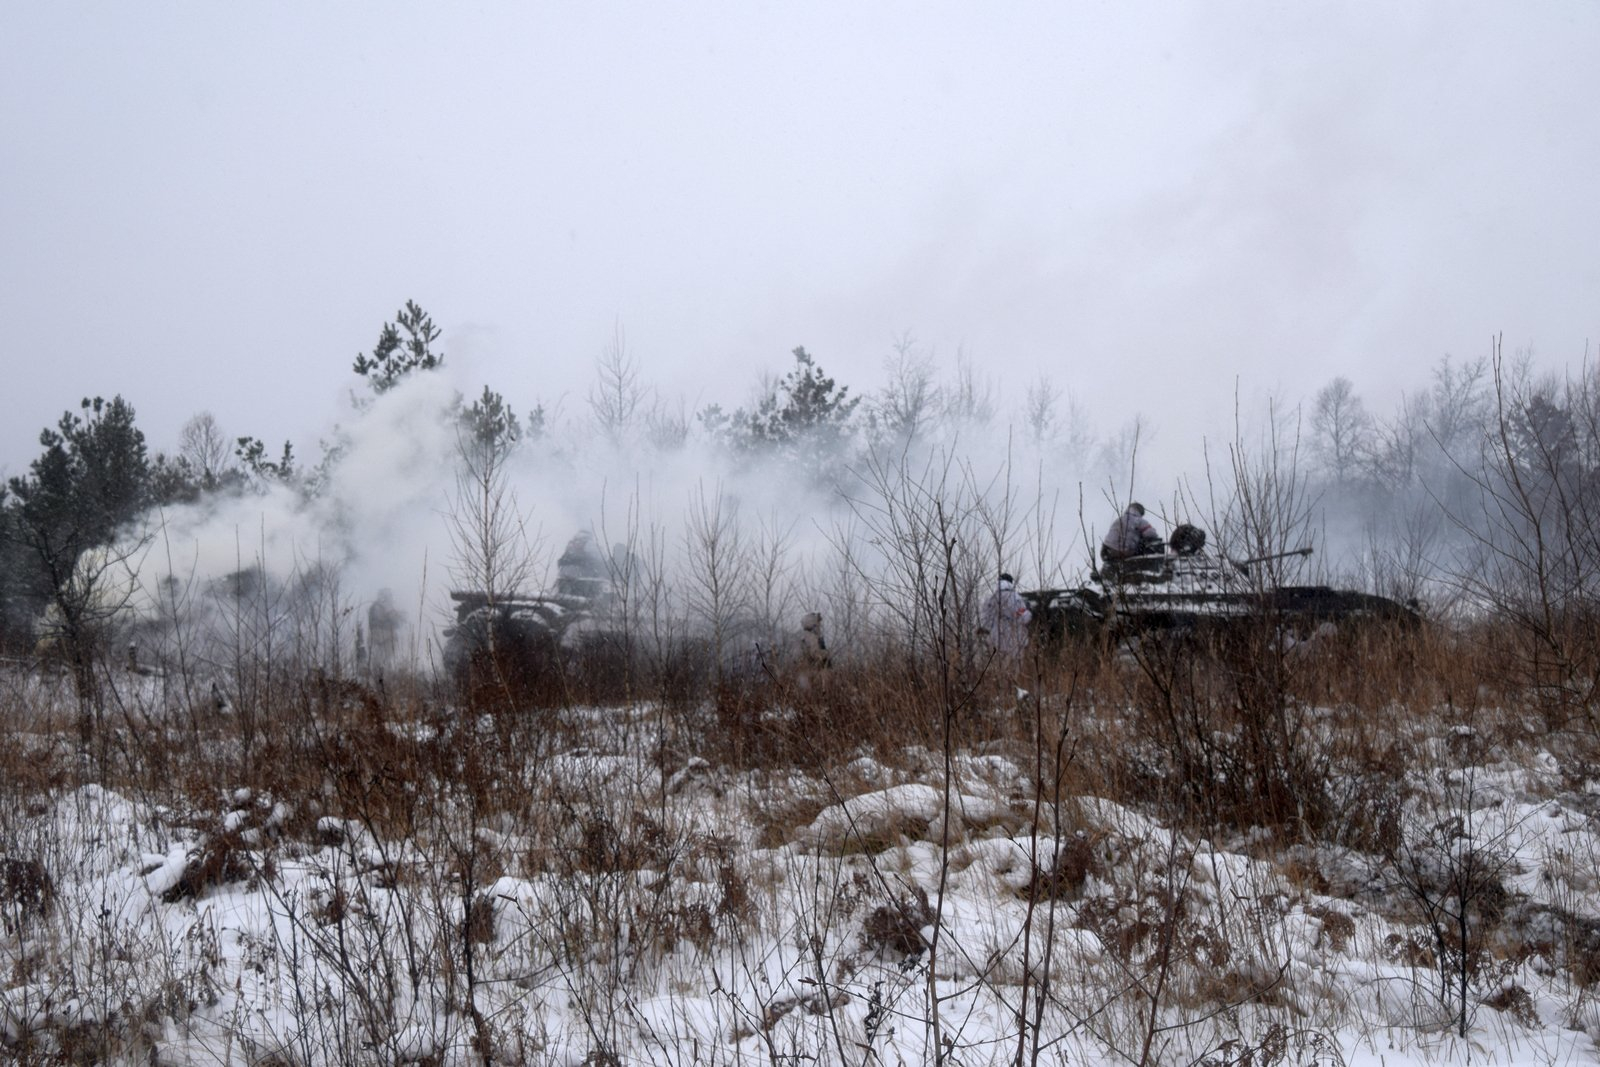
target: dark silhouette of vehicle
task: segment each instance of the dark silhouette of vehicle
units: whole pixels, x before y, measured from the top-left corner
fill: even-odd
[[[468,696],[498,692],[517,704],[534,696],[557,697],[569,669],[592,657],[607,642],[603,619],[615,601],[609,564],[588,532],[581,532],[570,540],[557,563],[557,579],[554,590],[533,595],[516,591],[495,595],[483,590],[454,590],[449,594],[456,613],[455,622],[444,631],[443,664],[448,673]]]
[[[1276,584],[1260,566],[1275,560],[1311,554],[1310,546],[1239,560],[1205,550],[1205,532],[1187,524],[1177,527],[1163,550],[1118,561],[1104,561],[1090,576],[1092,585],[1021,592],[1034,614],[1033,630],[1047,641],[1085,634],[1135,635],[1154,632],[1225,634],[1264,622],[1283,631],[1305,637],[1366,622],[1414,627],[1422,621],[1418,603],[1322,585]]]

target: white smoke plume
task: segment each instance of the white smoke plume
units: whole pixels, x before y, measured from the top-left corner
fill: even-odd
[[[736,598],[770,630],[806,612],[843,603],[853,586],[873,583],[897,553],[909,551],[883,523],[893,492],[941,491],[972,509],[963,529],[975,570],[1015,572],[1024,588],[1080,583],[1107,521],[1136,493],[1168,524],[1193,518],[1180,491],[1138,470],[1147,431],[1130,430],[1094,449],[1081,432],[1069,440],[1026,432],[1021,415],[1003,410],[941,413],[913,440],[867,449],[859,436],[823,460],[836,477],[815,480],[794,465],[729,448],[696,430],[671,447],[654,446],[642,426],[604,435],[580,419],[569,419],[519,443],[508,460],[504,504],[517,518],[517,550],[528,562],[525,594],[553,587],[556,560],[572,536],[587,531],[605,550],[622,543],[632,555],[649,557],[680,615],[696,611],[694,574],[708,525],[724,522],[744,558],[731,574],[741,585]],[[336,432],[314,495],[277,483],[151,513],[142,527],[135,612],[150,625],[187,623],[206,635],[204,657],[223,659],[249,629],[247,599],[295,639],[351,645],[375,606],[404,620],[400,646],[420,666],[437,665],[440,634],[453,618],[448,592],[463,576],[459,535],[452,537],[452,513],[457,511],[461,394],[449,375],[417,374],[358,409]]]

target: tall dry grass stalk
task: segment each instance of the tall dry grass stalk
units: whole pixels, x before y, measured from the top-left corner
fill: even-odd
[[[623,590],[591,641],[554,644],[524,700],[433,681],[421,662],[365,670],[355,657],[351,606],[334,571],[273,585],[242,566],[204,636],[175,609],[202,599],[179,589],[147,666],[99,663],[106,710],[102,759],[79,758],[72,684],[14,670],[0,686],[0,901],[9,1002],[27,1016],[6,1032],[6,1054],[25,1064],[148,1058],[163,1041],[257,1062],[511,1062],[732,1061],[756,1045],[770,1061],[855,1062],[915,1046],[927,1061],[1046,1063],[1071,1042],[1132,1063],[1245,1062],[1315,1050],[1356,1011],[1330,989],[1291,981],[1290,913],[1343,944],[1357,937],[1339,857],[1361,856],[1407,905],[1372,920],[1425,935],[1392,950],[1421,994],[1404,1010],[1470,1030],[1502,967],[1492,948],[1507,930],[1505,831],[1478,831],[1466,851],[1431,833],[1421,813],[1450,809],[1466,824],[1482,808],[1469,780],[1491,761],[1554,757],[1575,782],[1596,764],[1590,737],[1571,731],[1558,752],[1540,735],[1541,691],[1500,669],[1524,636],[1490,615],[1457,629],[1375,627],[1291,642],[1270,617],[1225,633],[1041,640],[1005,670],[975,633],[976,605],[998,569],[1024,559],[1042,578],[1058,554],[1049,507],[989,501],[989,485],[958,465],[920,470],[885,464],[825,560],[792,560],[785,530],[741,528],[730,502],[703,493],[684,545],[628,516],[611,557]],[[1241,520],[1264,545],[1293,540],[1292,471],[1241,464]],[[268,918],[229,956],[197,920],[181,938],[153,919],[234,892]],[[74,894],[111,868],[154,879],[173,848],[180,860],[134,920]],[[910,785],[934,791],[937,816],[872,818],[862,801]],[[801,605],[829,619],[831,662],[809,660],[791,639]],[[247,989],[288,1008],[270,1019],[207,1013]],[[953,900],[988,885],[991,915],[955,922]],[[1585,926],[1553,908],[1538,915],[1582,946]],[[1599,977],[1564,963],[1582,997]],[[980,1015],[995,1037],[965,1045]],[[76,1015],[34,1009],[74,999]],[[106,821],[136,808],[146,825]]]

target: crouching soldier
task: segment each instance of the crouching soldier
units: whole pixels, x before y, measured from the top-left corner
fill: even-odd
[[[1141,503],[1133,502],[1111,525],[1104,538],[1100,551],[1104,575],[1115,580],[1132,582],[1151,579],[1161,574],[1164,563],[1166,544],[1145,516],[1145,508]]]
[[[1111,525],[1104,538],[1101,549],[1101,560],[1108,562],[1122,561],[1136,556],[1163,553],[1164,541],[1145,517],[1146,509],[1141,503],[1133,502]]]

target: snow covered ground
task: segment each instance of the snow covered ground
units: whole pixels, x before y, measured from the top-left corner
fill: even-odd
[[[1276,842],[1261,833],[1176,831],[1128,802],[1036,788],[1037,753],[1013,736],[865,755],[826,773],[807,767],[736,771],[673,753],[661,736],[662,708],[581,709],[509,738],[495,721],[327,724],[325,766],[267,768],[195,752],[228,732],[195,730],[174,747],[171,782],[43,779],[0,818],[0,1038],[13,1061],[208,1064],[921,1064],[1080,1063],[1567,1064],[1596,1062],[1600,1007],[1600,772],[1577,773],[1547,752],[1475,745],[1471,728],[1442,729],[1401,776],[1386,849]],[[10,757],[45,766],[64,743],[34,722],[10,724]],[[304,759],[307,750],[261,742],[259,761]],[[261,786],[294,772],[311,787],[291,795]],[[1115,760],[1088,734],[1077,760]],[[405,758],[435,769],[437,781],[399,773]],[[495,750],[491,787],[471,751]]]

